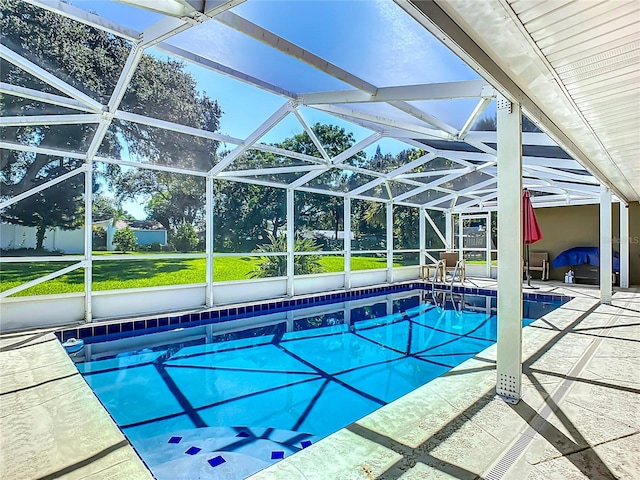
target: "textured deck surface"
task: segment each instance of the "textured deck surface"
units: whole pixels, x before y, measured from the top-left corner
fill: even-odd
[[[16,480],[27,479],[128,479],[152,479],[151,475],[87,385],[60,344],[52,333],[35,333],[0,337],[0,478]]]

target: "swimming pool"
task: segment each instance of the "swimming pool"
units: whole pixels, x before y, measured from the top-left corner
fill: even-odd
[[[86,361],[77,364],[85,379],[158,479],[200,478],[240,479],[308,446],[437,377],[491,345],[496,339],[495,297],[489,296],[411,290],[384,295],[287,310],[145,335],[87,344]],[[524,326],[560,305],[561,301],[524,302]]]

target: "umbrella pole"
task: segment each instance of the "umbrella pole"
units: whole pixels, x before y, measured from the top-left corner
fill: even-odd
[[[528,287],[531,287],[530,280],[530,273],[529,269],[530,261],[530,247],[528,243],[526,245],[526,255],[527,269],[526,267],[527,283]]]

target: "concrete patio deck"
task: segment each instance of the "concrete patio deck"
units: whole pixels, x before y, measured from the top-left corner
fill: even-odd
[[[616,290],[613,305],[599,305],[599,291],[594,287],[535,282],[541,292],[550,291],[574,296],[573,300],[524,329],[524,376],[523,399],[515,406],[495,397],[495,345],[437,379],[304,450],[252,476],[251,480],[424,479],[592,479],[637,478],[640,471],[640,349],[640,289]],[[15,479],[83,478],[102,479],[144,479],[152,477],[86,384],[51,333],[37,332],[0,336],[0,478]],[[494,280],[469,279],[478,287],[493,288]]]

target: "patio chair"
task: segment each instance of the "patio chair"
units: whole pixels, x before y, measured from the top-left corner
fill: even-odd
[[[549,279],[549,271],[550,269],[549,256],[548,252],[540,252],[536,253],[530,253],[529,256],[530,263],[529,268],[529,273],[536,271],[541,271],[541,280],[545,281]],[[527,267],[525,258],[523,266],[523,270],[526,274]]]
[[[459,252],[441,252],[440,255],[440,259],[444,261],[444,269],[442,277],[443,281],[446,279],[446,275],[449,274],[453,275],[455,272],[460,282],[463,283],[466,277],[466,264],[464,259],[459,261]],[[458,264],[457,273],[456,270],[456,264]]]

